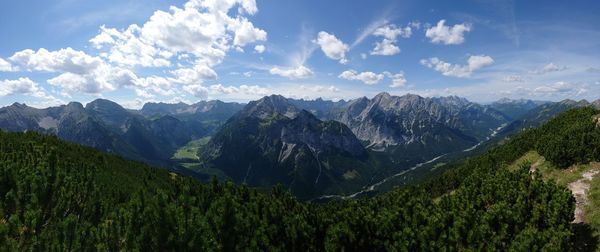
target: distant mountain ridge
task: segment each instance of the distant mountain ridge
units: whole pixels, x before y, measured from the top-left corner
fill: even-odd
[[[537,127],[559,113],[574,107],[589,106],[600,107],[600,99],[594,102],[565,100],[560,102],[547,102],[503,99],[487,105],[476,104],[458,96],[438,97],[423,97],[411,94],[397,96],[381,93],[372,98],[364,97],[347,101],[300,100],[274,95],[244,104],[215,101],[202,101],[192,104],[147,103],[139,110],[126,109],[110,100],[98,99],[84,106],[76,102],[41,110],[17,103],[0,109],[0,129],[10,131],[36,131],[56,135],[61,138],[129,158],[167,167],[179,165],[179,161],[171,159],[176,151],[195,140],[204,139],[185,161],[194,163],[188,168],[211,177],[217,171],[239,183],[257,186],[268,186],[281,183],[300,197],[310,197],[326,193],[338,194],[356,191],[361,187],[442,155],[474,148],[487,141],[482,148],[486,148],[501,139],[530,127]]]
[[[417,95],[409,94],[401,96],[393,96],[387,93],[381,93],[371,99],[365,97],[351,101],[347,109],[339,115],[338,120],[349,126],[359,139],[366,141],[371,149],[388,152],[392,162],[402,162],[407,165],[414,164],[448,152],[456,151],[468,148],[483,140],[499,127],[509,121],[505,116],[496,110],[472,103],[465,99],[454,96],[446,97],[425,98]]]
[[[229,105],[221,102],[214,102],[220,104],[185,116],[178,116],[182,113],[172,115],[168,113],[156,115],[152,118],[144,116],[142,112],[128,110],[116,103],[103,99],[98,99],[89,103],[84,107],[81,103],[74,102],[62,106],[39,109],[16,103],[8,107],[0,108],[0,129],[11,131],[25,131],[30,130],[45,133],[54,134],[63,139],[99,149],[111,153],[116,153],[131,159],[145,161],[153,164],[168,166],[173,152],[190,141],[208,135],[232,114],[237,111],[235,105],[231,105],[231,111],[217,111],[210,110],[222,104]],[[170,107],[170,105],[163,104],[156,106],[159,111],[162,106]]]
[[[352,180],[362,176],[367,177],[365,171],[367,166],[363,164],[366,160],[367,154],[363,146],[347,126],[337,121],[322,121],[310,112],[296,107],[286,98],[275,94],[250,103],[223,125],[220,129],[201,150],[198,156],[205,166],[222,170],[232,179],[237,182],[254,186],[268,186],[280,183],[300,197],[306,197],[318,195],[324,192],[340,192],[339,187],[349,182],[360,185]]]
[[[490,104],[489,106],[503,113],[512,119],[516,119],[520,117],[526,113],[530,110],[541,105],[548,103],[550,103],[546,101],[542,101],[522,99],[516,99],[516,100],[505,98],[503,98]]]

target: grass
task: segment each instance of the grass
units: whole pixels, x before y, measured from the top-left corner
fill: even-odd
[[[198,156],[197,155],[199,148],[200,148],[206,144],[207,144],[210,139],[210,137],[204,137],[199,139],[190,141],[184,146],[177,150],[173,156],[172,159],[189,159],[198,160]]]
[[[595,175],[590,184],[590,189],[588,192],[588,204],[585,209],[586,216],[586,220],[593,228],[595,230],[594,235],[596,237],[600,237],[600,175]],[[596,169],[600,169],[600,163],[593,163],[589,165]]]
[[[593,165],[589,164],[574,165],[566,169],[558,169],[535,151],[529,151],[506,168],[512,171],[516,170],[522,165],[528,163],[535,168],[536,172],[541,175],[544,180],[548,181],[553,180],[559,185],[566,186],[571,183],[581,178],[583,173],[592,169],[597,168]]]
[[[600,169],[600,163],[594,162],[587,164],[574,165],[566,169],[559,169],[555,167],[542,156],[535,151],[530,151],[507,167],[509,170],[517,170],[520,166],[528,163],[536,167],[536,172],[541,175],[544,180],[548,181],[553,180],[559,185],[565,186],[582,178],[582,174],[590,170],[596,169]],[[600,236],[600,175],[594,176],[590,184],[590,189],[587,194],[588,198],[588,203],[585,207],[585,225],[589,225],[590,229],[591,236],[589,239],[597,241]],[[596,247],[595,251],[600,251],[600,247]]]

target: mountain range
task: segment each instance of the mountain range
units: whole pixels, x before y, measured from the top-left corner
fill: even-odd
[[[489,104],[478,104],[456,96],[428,98],[410,94],[400,96],[381,93],[372,98],[364,97],[348,101],[306,100],[291,99],[274,95],[244,104],[218,101],[203,101],[193,104],[146,103],[140,110],[130,110],[108,100],[98,99],[84,106],[76,102],[56,107],[38,109],[17,103],[0,109],[0,129],[8,131],[34,131],[56,135],[60,138],[133,159],[168,168],[182,167],[173,157],[176,152],[190,143],[204,138],[208,140],[191,150],[193,158],[185,160],[194,164],[191,170],[201,174],[218,174],[237,183],[260,187],[265,187],[280,183],[301,198],[309,198],[325,194],[344,194],[352,192],[437,157],[477,147],[488,148],[503,138],[526,128],[539,126],[559,113],[573,107],[590,106],[600,107],[600,100],[594,102],[565,100],[560,102],[503,99]]]
[[[0,109],[0,128],[9,131],[34,131],[56,135],[62,139],[93,147],[106,152],[119,154],[127,158],[147,162],[154,165],[169,166],[171,157],[178,148],[192,140],[211,134],[220,124],[224,120],[241,108],[241,104],[225,103],[219,101],[203,102],[191,105],[180,106],[182,110],[168,110],[175,105],[159,104],[146,104],[140,111],[128,110],[116,103],[103,99],[98,99],[89,103],[84,107],[81,103],[73,102],[62,106],[38,109],[17,103]]]

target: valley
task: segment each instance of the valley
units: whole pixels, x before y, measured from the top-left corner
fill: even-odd
[[[0,133],[0,166],[1,194],[6,196],[0,203],[2,212],[0,246],[7,249],[28,248],[45,250],[51,246],[63,249],[86,249],[99,246],[124,249],[157,250],[164,248],[219,248],[237,250],[244,248],[296,248],[302,250],[388,248],[392,247],[405,249],[458,247],[497,250],[534,246],[542,250],[580,248],[595,249],[597,245],[598,176],[592,176],[598,170],[600,130],[596,125],[597,110],[585,106],[562,113],[537,128],[527,129],[478,154],[465,159],[434,166],[445,171],[410,187],[396,188],[372,197],[329,201],[318,204],[300,201],[281,185],[267,189],[255,188],[216,180],[206,183],[169,171],[152,167],[38,133]],[[578,185],[582,186],[585,197],[576,197],[566,188],[570,185],[575,192]],[[546,151],[565,146],[574,151],[557,153]],[[192,149],[204,143],[206,139],[188,145],[184,150]],[[71,233],[58,241],[55,233]],[[582,210],[584,214],[577,218],[574,212]],[[469,230],[481,230],[476,236]],[[585,222],[573,224],[579,218]],[[18,202],[30,202],[24,206]]]
[[[600,1],[463,1],[381,0],[377,1],[209,0],[154,1],[134,0],[52,1],[0,1],[0,252],[25,251],[400,251],[600,251],[600,14]]]
[[[148,103],[139,110],[128,110],[109,100],[96,100],[85,106],[77,103],[44,109],[35,109],[20,103],[0,109],[0,128],[9,131],[35,131],[56,135],[64,139],[176,171],[184,169],[205,181],[214,176],[221,180],[232,180],[240,184],[267,188],[279,183],[302,199],[315,199],[350,198],[362,195],[373,195],[388,191],[397,186],[414,185],[446,170],[447,164],[485,151],[509,136],[529,127],[536,127],[567,109],[592,105],[585,101],[542,102],[538,101],[504,99],[487,105],[480,105],[459,97],[424,98],[416,95],[393,96],[383,92],[370,99],[365,97],[349,101],[297,100],[274,95],[244,104],[211,101],[192,104]],[[69,130],[77,126],[77,131]]]

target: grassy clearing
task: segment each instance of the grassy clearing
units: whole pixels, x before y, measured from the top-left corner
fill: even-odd
[[[516,170],[522,165],[529,163],[537,173],[541,175],[544,180],[548,181],[553,180],[559,185],[566,186],[570,183],[582,178],[582,174],[592,169],[598,168],[591,164],[574,165],[566,169],[558,169],[535,151],[530,151],[517,160],[507,167],[508,169],[512,171]]]
[[[197,154],[199,149],[200,148],[206,144],[207,144],[210,139],[210,137],[206,137],[195,140],[193,140],[188,143],[184,146],[177,150],[175,154],[173,155],[172,159],[192,159],[197,160],[198,158]]]
[[[551,164],[535,151],[530,151],[510,165],[507,168],[511,170],[517,170],[520,166],[528,163],[534,167],[537,173],[541,175],[544,180],[548,181],[553,180],[558,184],[566,187],[570,183],[574,182],[582,178],[583,173],[592,170],[600,170],[600,163],[596,162],[580,165],[574,165],[566,169],[558,169]],[[600,175],[594,176],[590,184],[590,188],[587,194],[587,204],[584,209],[585,213],[585,221],[591,228],[592,239],[597,240],[600,236]],[[600,251],[600,247],[596,247],[596,251]]]

